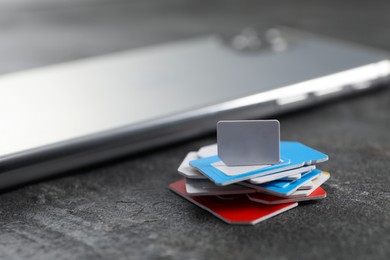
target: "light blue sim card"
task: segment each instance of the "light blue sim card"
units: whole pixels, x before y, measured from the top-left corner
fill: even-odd
[[[297,142],[281,142],[280,145],[281,156],[282,162],[277,164],[269,165],[234,166],[226,166],[217,155],[196,160],[190,161],[190,165],[198,170],[216,184],[222,186],[231,184],[266,175],[301,167],[305,165],[309,165],[322,162],[328,160],[328,156],[307,146]]]
[[[291,195],[293,192],[297,191],[300,187],[314,179],[319,176],[322,172],[321,170],[316,169],[300,177],[302,178],[291,183],[284,187],[277,187],[270,183],[260,184],[254,184],[247,182],[243,182],[239,184],[241,184],[248,187],[256,189],[259,192],[267,193],[273,195],[282,197]]]

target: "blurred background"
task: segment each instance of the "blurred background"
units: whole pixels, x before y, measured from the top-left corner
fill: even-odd
[[[390,49],[388,38],[390,23],[390,3],[386,1],[344,1],[330,0],[326,1],[280,0],[271,1],[231,0],[145,0],[0,0],[0,73],[4,73],[103,54],[177,40],[211,33],[234,34],[249,26],[256,28],[277,25],[284,25],[331,36],[385,49]]]

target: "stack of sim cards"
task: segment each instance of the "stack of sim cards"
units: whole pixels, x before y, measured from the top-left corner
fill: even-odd
[[[299,201],[318,200],[326,197],[326,192],[320,186],[330,178],[329,173],[316,169],[316,164],[329,160],[328,156],[307,146],[297,142],[279,142],[279,128],[259,134],[264,127],[271,120],[255,120],[257,121],[234,121],[232,125],[237,125],[241,135],[237,136],[228,134],[228,143],[224,138],[224,130],[217,129],[218,144],[206,146],[195,152],[189,152],[177,171],[186,178],[173,183],[169,186],[171,190],[228,223],[233,224],[254,224],[284,212],[297,206]],[[250,131],[242,125],[246,122],[250,122],[250,128],[253,130],[253,123],[258,123],[256,131]],[[265,148],[256,156],[251,159],[250,146],[256,148],[253,153],[259,153],[259,147]],[[249,145],[245,143],[244,151],[241,144],[249,138],[253,141]],[[238,139],[231,143],[229,138]],[[277,146],[272,143],[272,139],[276,140]],[[257,160],[263,163],[251,164]],[[236,154],[231,153],[232,147]],[[271,138],[270,134],[277,134]],[[273,157],[272,153],[278,155]],[[259,140],[255,140],[260,135]]]

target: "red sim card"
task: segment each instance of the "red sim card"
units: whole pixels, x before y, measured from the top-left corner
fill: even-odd
[[[244,195],[229,199],[222,199],[216,196],[192,196],[187,193],[185,187],[185,179],[172,183],[169,187],[172,191],[211,213],[217,217],[230,224],[255,224],[279,214],[297,206],[297,202],[274,205],[267,205],[254,202],[250,200]]]
[[[308,196],[289,198],[284,198],[266,194],[260,193],[247,194],[248,198],[252,201],[269,205],[273,205],[287,203],[312,200],[317,200],[321,199],[326,198],[327,194],[325,190],[320,187],[319,187],[309,195]]]

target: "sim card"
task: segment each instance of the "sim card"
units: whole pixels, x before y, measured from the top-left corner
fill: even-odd
[[[297,206],[297,202],[274,205],[267,205],[251,201],[246,195],[230,197],[227,199],[223,199],[217,196],[193,196],[187,193],[185,187],[185,181],[183,178],[182,180],[172,183],[169,187],[172,191],[193,203],[203,209],[213,214],[213,215],[230,224],[242,224],[253,225],[284,212]]]
[[[190,161],[190,165],[197,169],[215,183],[222,186],[243,181],[270,174],[297,168],[307,165],[311,165],[315,163],[319,163],[328,160],[328,156],[307,146],[297,142],[281,142],[281,157],[283,161],[277,164],[270,165],[250,166],[228,166],[220,168],[215,164],[220,164],[222,163],[218,156],[208,157]],[[229,172],[225,171],[229,170]]]
[[[248,187],[256,189],[259,192],[265,193],[277,196],[283,196],[283,197],[291,195],[292,193],[296,191],[303,185],[308,182],[312,180],[321,174],[321,170],[316,169],[310,172],[304,176],[300,179],[293,182],[284,187],[278,187],[276,186],[272,183],[256,184],[252,184],[248,182],[242,182],[241,184]]]
[[[214,184],[214,183],[207,179],[186,179],[186,190],[188,194],[193,195],[199,196],[212,195],[226,195],[239,194],[252,193],[256,192],[256,190],[251,188],[236,184],[234,184],[226,186],[218,186]]]
[[[294,202],[306,201],[313,200],[317,200],[321,199],[326,198],[327,194],[325,190],[320,187],[319,187],[307,196],[298,197],[290,198],[284,198],[267,194],[261,193],[259,193],[247,194],[248,198],[253,201],[260,203],[267,204],[280,204]]]

